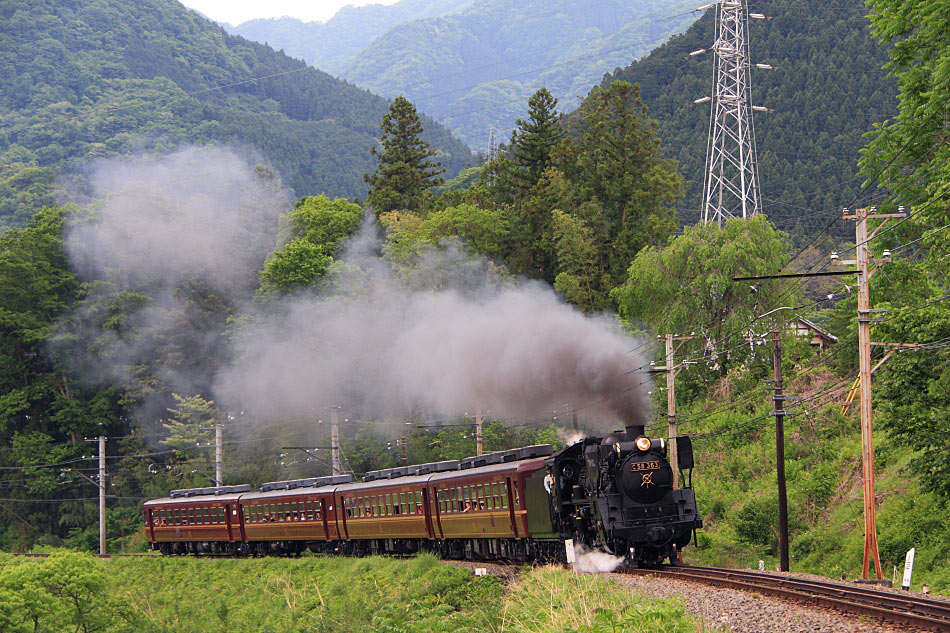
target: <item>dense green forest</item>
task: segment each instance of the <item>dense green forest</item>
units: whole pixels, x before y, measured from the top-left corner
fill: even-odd
[[[749,33],[752,63],[763,63],[778,67],[775,71],[751,69],[752,103],[774,111],[753,113],[764,212],[781,228],[798,236],[811,235],[823,228],[860,189],[863,180],[855,175],[864,134],[896,112],[896,84],[882,68],[887,61],[887,47],[873,40],[866,4],[859,0],[811,6],[769,0],[755,3],[754,10],[772,18],[766,21],[750,20]],[[677,209],[680,222],[688,226],[699,219],[710,105],[693,105],[693,100],[709,95],[712,78],[712,52],[689,58],[691,52],[711,48],[714,38],[714,11],[709,11],[688,30],[646,56],[605,78],[605,85],[617,79],[639,84],[651,116],[658,121],[658,132],[668,155],[679,162],[681,175],[687,180],[685,194]]]
[[[681,430],[694,437],[697,459],[694,481],[705,526],[690,560],[744,566],[778,555],[772,403],[761,389],[773,370],[765,336],[801,316],[829,330],[839,341],[821,353],[789,331],[781,335],[787,393],[803,397],[786,421],[792,569],[835,575],[858,573],[863,548],[858,413],[845,403],[857,369],[856,299],[852,282],[835,280],[818,291],[797,280],[749,285],[732,278],[798,269],[824,270],[829,249],[847,257],[856,247],[830,232],[794,240],[795,223],[771,216],[681,228],[677,207],[688,185],[641,86],[618,79],[594,88],[571,117],[561,117],[555,96],[545,88],[534,93],[500,157],[441,185],[434,147],[423,141],[425,122],[407,99],[395,100],[372,126],[377,167],[365,171],[374,213],[342,197],[307,196],[290,203],[274,172],[223,149],[193,149],[148,159],[114,159],[90,174],[89,204],[44,208],[26,224],[0,237],[0,549],[24,549],[40,544],[95,549],[95,487],[78,475],[96,472],[85,439],[107,434],[110,502],[107,523],[110,549],[141,547],[139,501],[172,489],[205,484],[211,469],[209,424],[225,425],[225,482],[252,483],[327,473],[326,451],[284,448],[328,445],[327,404],[342,404],[343,460],[355,474],[395,464],[462,457],[474,453],[473,408],[506,392],[523,407],[515,414],[486,411],[486,450],[566,441],[564,419],[575,411],[585,431],[605,430],[581,385],[601,385],[599,394],[635,390],[652,400],[650,434],[666,434],[666,393],[646,387],[630,364],[664,362],[660,333],[692,333],[676,354],[688,362],[675,379]],[[873,380],[880,550],[886,570],[899,563],[910,546],[919,548],[915,582],[950,591],[948,527],[950,324],[947,284],[949,176],[945,138],[948,20],[939,1],[874,0],[870,13],[878,55],[890,59],[889,79],[880,83],[882,101],[898,98],[897,114],[878,127],[865,121],[870,140],[854,177],[867,181],[858,202],[875,201],[883,212],[905,206],[909,217],[889,221],[869,242],[872,257],[892,256],[870,280],[872,307],[888,311],[872,329],[872,340],[918,344],[883,364]],[[595,340],[572,334],[591,332],[621,345],[585,364]],[[545,355],[551,349],[578,350],[566,363]],[[217,167],[193,177],[199,164]]]
[[[646,53],[675,33],[681,32],[695,20],[694,5],[682,0],[643,1],[609,0],[593,3],[574,0],[479,0],[432,17],[412,19],[395,25],[368,42],[350,63],[336,71],[342,78],[390,98],[402,94],[476,150],[487,151],[490,128],[497,128],[505,138],[518,117],[524,116],[524,103],[541,85],[546,87],[570,110],[600,77]],[[332,47],[321,35],[334,21],[324,25],[308,25],[309,46]],[[291,51],[297,36],[284,40],[286,32],[269,32],[266,40],[273,46]],[[322,69],[317,57],[303,56]]]
[[[0,136],[0,227],[23,226],[36,210],[54,201],[49,185],[65,171],[77,171],[93,159],[142,152],[166,152],[186,144],[230,143],[271,164],[298,196],[327,192],[349,197],[365,195],[362,174],[375,166],[367,151],[376,138],[379,121],[386,109],[386,101],[257,43],[233,36],[173,0],[78,2],[51,0],[42,2],[7,2],[0,9],[0,57],[10,72],[0,86],[0,114],[4,127]],[[469,150],[429,119],[427,138],[439,151],[442,162],[454,175],[472,159]]]
[[[326,22],[306,22],[290,17],[252,19],[235,26],[224,25],[229,32],[258,42],[267,43],[294,57],[303,59],[311,65],[335,76],[340,76],[356,57],[371,41],[385,33],[398,24],[408,21],[449,15],[478,0],[401,0],[391,5],[373,4],[361,6],[346,5]]]

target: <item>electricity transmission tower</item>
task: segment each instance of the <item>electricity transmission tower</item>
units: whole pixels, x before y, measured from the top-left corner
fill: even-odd
[[[711,95],[695,100],[696,104],[711,102],[711,108],[704,182],[702,215],[705,222],[715,221],[721,226],[724,220],[732,218],[747,218],[761,212],[761,202],[752,111],[768,112],[768,108],[751,105],[750,67],[748,37],[748,18],[767,19],[763,14],[749,13],[747,3],[734,0],[720,0],[700,8],[716,10],[715,41],[711,49],[700,49],[689,54],[695,56],[711,50],[715,54],[714,75]],[[754,64],[757,68],[775,69],[767,64]]]
[[[499,142],[497,137],[495,128],[490,128],[489,147],[489,152],[488,157],[489,161],[494,161],[498,159],[500,151]]]

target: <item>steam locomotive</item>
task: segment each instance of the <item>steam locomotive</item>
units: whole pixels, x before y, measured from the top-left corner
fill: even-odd
[[[266,483],[254,492],[248,485],[176,490],[166,498],[147,501],[143,507],[146,534],[152,548],[164,554],[294,555],[306,551],[358,555],[433,552],[445,558],[550,562],[563,562],[569,557],[570,541],[621,556],[630,566],[653,565],[667,558],[675,563],[678,550],[687,545],[694,530],[702,526],[691,487],[675,488],[665,440],[645,437],[643,426],[629,426],[626,430],[599,438],[587,438],[554,454],[550,445],[540,445],[466,458],[369,472],[358,482],[348,475]],[[677,459],[681,472],[693,468],[689,437],[676,437]]]

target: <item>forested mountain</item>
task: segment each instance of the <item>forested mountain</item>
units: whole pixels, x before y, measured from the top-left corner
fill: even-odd
[[[751,62],[777,65],[778,71],[752,70],[752,103],[775,110],[769,113],[755,113],[754,119],[764,211],[783,229],[806,233],[823,228],[840,208],[850,202],[862,183],[856,176],[859,151],[864,144],[863,134],[896,113],[896,85],[881,68],[887,61],[887,48],[872,40],[865,4],[859,0],[810,7],[773,0],[754,3],[753,9],[773,18],[767,21],[752,20],[750,26]],[[681,173],[687,181],[686,194],[677,209],[680,222],[688,225],[698,221],[708,128],[709,104],[693,105],[693,100],[710,94],[712,75],[712,53],[689,59],[688,54],[713,44],[714,13],[710,10],[683,35],[675,37],[646,57],[605,78],[605,85],[616,78],[640,84],[642,98],[659,124],[658,129],[666,154],[679,161]]]
[[[373,4],[359,7],[348,5],[339,10],[333,17],[325,22],[306,22],[290,17],[253,19],[236,26],[224,25],[229,32],[255,41],[269,43],[281,49],[289,55],[303,59],[317,68],[335,75],[341,74],[370,42],[401,22],[447,15],[479,0],[402,0],[392,5]]]
[[[694,3],[683,0],[602,0],[594,3],[583,0],[479,0],[450,14],[402,22],[373,38],[346,66],[334,66],[340,77],[388,97],[403,95],[475,149],[487,150],[490,128],[495,127],[506,140],[517,119],[526,116],[525,102],[538,88],[545,87],[560,101],[562,109],[571,110],[603,75],[650,51],[672,34],[682,32],[696,19]],[[350,9],[325,25],[309,24],[307,31],[271,28],[268,32],[237,31],[291,52],[300,51],[300,37],[307,38],[309,47],[319,47],[324,60],[337,53],[328,33],[340,33]],[[317,53],[304,53],[304,57],[322,69]],[[371,33],[377,26],[371,22],[364,30]]]
[[[361,175],[376,165],[368,150],[378,140],[380,119],[387,109],[387,101],[262,45],[228,33],[173,0],[102,0],[90,3],[77,0],[13,1],[0,4],[0,57],[8,71],[0,86],[0,226],[21,226],[40,206],[51,203],[50,185],[57,173],[103,156],[153,150],[163,152],[184,144],[224,142],[259,151],[299,196],[329,192],[341,196],[362,196],[367,191]],[[442,161],[453,175],[471,159],[470,151],[432,120],[423,120],[429,142],[439,150]]]

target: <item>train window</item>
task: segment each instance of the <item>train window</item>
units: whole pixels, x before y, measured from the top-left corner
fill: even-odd
[[[478,502],[478,507],[477,509],[481,510],[485,510],[486,508],[483,485],[478,485],[476,488],[476,494]]]
[[[247,506],[243,506],[243,511],[245,523],[252,522],[252,517],[251,508]]]
[[[391,502],[390,495],[386,493],[385,498],[385,508],[384,515],[386,516],[390,516],[391,514]]]
[[[404,492],[399,493],[399,501],[401,509],[401,514],[408,514],[407,494]]]
[[[204,525],[205,524],[210,524],[210,508],[206,507],[203,510]]]
[[[517,483],[515,483],[513,487],[513,496],[514,504],[515,508],[520,508],[519,492]]]
[[[416,505],[416,513],[419,514],[423,513],[423,507],[422,498],[423,496],[421,491],[415,491]]]
[[[508,509],[508,498],[507,483],[501,483],[500,487],[502,502],[502,507]]]
[[[322,505],[320,500],[318,500],[314,502],[315,508],[315,519],[320,521],[321,517],[321,509]]]

